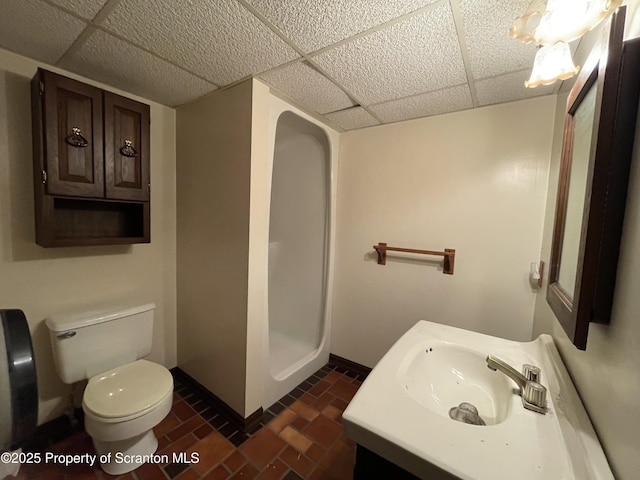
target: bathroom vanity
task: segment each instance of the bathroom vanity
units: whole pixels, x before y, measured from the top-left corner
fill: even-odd
[[[397,478],[487,480],[514,479],[613,480],[613,476],[589,419],[551,338],[545,334],[530,342],[516,342],[421,320],[396,342],[370,374],[342,416],[345,431],[358,445],[355,479],[364,479],[371,473],[385,471]],[[546,392],[537,412],[524,406],[522,389],[499,367],[497,372],[487,366],[489,354],[520,371],[525,364],[539,367],[541,371],[537,382]],[[454,420],[451,414],[464,403],[471,404],[482,420],[472,424]],[[522,387],[532,388],[527,381]]]

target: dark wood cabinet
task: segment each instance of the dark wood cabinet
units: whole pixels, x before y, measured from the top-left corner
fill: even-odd
[[[150,111],[149,106],[54,73],[40,69],[32,81],[32,101],[36,230],[36,242],[44,247],[87,245],[144,243],[150,242]]]

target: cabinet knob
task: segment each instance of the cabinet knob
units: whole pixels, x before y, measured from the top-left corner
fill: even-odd
[[[71,132],[66,138],[66,143],[72,146],[77,147],[87,147],[88,143],[87,139],[83,136],[80,128],[73,127]]]
[[[137,152],[133,146],[133,142],[130,140],[126,140],[124,141],[125,145],[120,148],[120,153],[125,156],[130,157],[134,157],[138,155]]]

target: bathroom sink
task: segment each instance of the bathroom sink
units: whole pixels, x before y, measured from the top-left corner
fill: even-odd
[[[428,340],[418,344],[404,357],[398,371],[398,380],[409,396],[419,404],[446,418],[450,418],[450,410],[463,402],[473,404],[486,425],[493,425],[504,421],[510,410],[514,384],[504,375],[498,375],[486,367],[486,353],[438,341]]]
[[[421,320],[398,340],[375,367],[344,412],[343,423],[346,433],[360,445],[421,478],[480,480],[522,479],[537,480],[559,479],[568,480],[612,480],[613,476],[588,417],[550,336],[542,335],[532,342],[516,342]],[[499,371],[492,371],[487,366],[486,355],[494,355],[518,370],[526,363],[541,367],[540,383],[547,389],[545,414],[525,409],[516,383]],[[452,419],[449,410],[471,403],[482,420],[481,424],[470,424]]]

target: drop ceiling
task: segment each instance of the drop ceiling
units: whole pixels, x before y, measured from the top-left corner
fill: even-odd
[[[177,106],[250,77],[257,77],[307,110],[325,118],[330,123],[345,130],[417,118],[554,93],[553,85],[527,90],[522,83],[528,78],[535,54],[535,46],[522,44],[510,38],[507,31],[514,18],[526,8],[530,0],[107,0],[0,0],[0,47],[50,64],[169,106]]]

